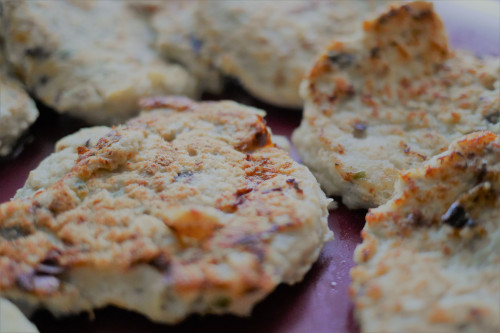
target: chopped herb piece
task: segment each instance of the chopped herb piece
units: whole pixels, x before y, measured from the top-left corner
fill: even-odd
[[[215,299],[213,303],[214,307],[221,308],[225,308],[229,307],[231,303],[231,299],[227,297],[221,297],[219,298]]]
[[[362,138],[366,137],[366,131],[368,127],[364,122],[356,122],[354,125],[353,136],[356,138]]]
[[[367,177],[366,172],[362,171],[360,172],[358,172],[353,175],[353,179],[358,180],[358,179],[362,179]]]
[[[467,225],[474,225],[475,223],[469,219],[468,215],[463,206],[456,202],[454,202],[450,207],[447,212],[443,215],[441,219],[444,223],[449,225],[455,228],[462,228]]]
[[[498,110],[490,114],[485,116],[485,118],[489,123],[496,124],[499,122],[500,122],[500,110]]]
[[[332,54],[328,55],[328,59],[333,63],[339,66],[340,69],[344,69],[350,66],[351,66],[354,61],[354,56],[350,54],[346,53],[338,53],[336,54]]]
[[[30,48],[25,50],[25,54],[26,56],[38,59],[44,59],[48,58],[51,54],[51,53],[42,47],[33,47],[35,48]]]
[[[23,237],[29,234],[29,231],[28,231],[16,226],[12,227],[6,227],[0,228],[0,237],[4,238],[7,240],[12,240],[16,239],[20,237]]]

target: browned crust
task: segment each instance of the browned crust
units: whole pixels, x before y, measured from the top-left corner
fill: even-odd
[[[395,195],[388,203],[368,212],[362,234],[363,242],[356,249],[354,259],[358,265],[351,270],[352,283],[350,289],[364,332],[374,328],[413,332],[428,331],[473,331],[490,332],[493,326],[498,327],[498,306],[491,303],[500,294],[499,271],[500,256],[495,251],[498,245],[500,194],[500,138],[492,132],[483,131],[468,135],[454,142],[446,152],[429,160],[424,166],[405,172],[400,176]],[[412,299],[422,305],[413,310],[403,309]],[[380,308],[387,311],[382,316]],[[391,284],[397,284],[392,291]]]
[[[444,151],[450,143],[461,135],[481,130],[498,131],[498,109],[499,105],[497,65],[489,59],[481,59],[462,51],[453,52],[449,49],[447,36],[441,19],[434,11],[432,3],[422,2],[393,5],[385,14],[364,23],[364,33],[356,40],[334,41],[318,59],[301,85],[301,92],[305,102],[304,119],[292,138],[304,162],[309,165],[330,195],[342,195],[345,203],[351,208],[374,207],[386,202],[392,193],[399,172],[419,165],[431,157]]]
[[[475,135],[470,135],[457,142],[453,150],[447,154],[438,158],[439,165],[430,165],[425,168],[425,177],[427,178],[440,180],[446,182],[453,173],[462,173],[465,171],[478,177],[478,182],[488,181],[488,177],[494,179],[498,178],[498,173],[488,172],[484,171],[484,167],[481,158],[485,151],[500,151],[500,143],[496,134],[489,132],[480,132]],[[401,175],[401,181],[403,184],[404,192],[394,201],[395,207],[405,205],[410,199],[427,203],[429,196],[441,200],[448,196],[445,190],[441,190],[442,195],[437,195],[433,188],[425,192],[415,183],[413,172],[406,172]],[[373,227],[389,219],[393,221],[397,225],[404,228],[405,226],[402,220],[406,216],[399,216],[397,212],[381,212],[378,210],[370,210],[366,217],[366,224]],[[425,222],[429,224],[438,224],[442,223],[441,216],[435,216],[429,221]],[[415,213],[414,214],[416,221],[419,214]],[[445,207],[451,205],[450,201]],[[452,185],[446,184],[451,187]]]
[[[115,127],[92,148],[79,147],[77,160],[71,171],[55,184],[23,201],[14,200],[0,206],[0,290],[17,289],[40,296],[62,294],[65,272],[78,267],[116,268],[125,271],[140,263],[147,263],[163,271],[179,292],[219,288],[229,290],[236,295],[256,291],[270,291],[276,284],[276,278],[262,267],[272,236],[311,224],[295,206],[304,199],[302,168],[272,143],[269,131],[262,116],[230,102],[212,103],[195,103],[183,97],[162,97],[142,101],[143,107],[151,110],[121,126]],[[189,208],[189,199],[208,189],[190,185],[194,178],[217,167],[231,170],[240,175],[235,179],[228,177],[228,189],[202,197],[214,203],[213,208],[207,209],[203,205]],[[250,254],[252,265],[243,269],[234,266],[235,278],[224,281],[215,269],[232,252]],[[210,165],[208,154],[224,156],[223,162],[215,167]],[[173,240],[171,245],[162,247],[156,238],[158,234]],[[275,216],[289,215],[286,223],[275,223]],[[170,131],[169,126],[176,122],[185,124],[181,132],[177,127]],[[231,219],[223,221],[220,212],[231,215]],[[202,275],[188,273],[201,268]],[[134,225],[134,219],[145,221],[140,225]],[[205,126],[207,130],[198,130],[198,126]]]

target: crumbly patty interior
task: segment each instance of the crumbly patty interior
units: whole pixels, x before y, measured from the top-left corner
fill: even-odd
[[[302,84],[301,93],[305,101],[304,119],[292,137],[305,165],[309,166],[329,195],[341,195],[344,203],[350,208],[375,207],[385,202],[392,196],[395,182],[400,172],[420,165],[431,157],[444,151],[452,141],[463,135],[480,130],[488,130],[500,134],[500,58],[481,59],[462,51],[452,52],[448,46],[448,40],[442,23],[430,4],[424,1],[395,6],[379,18],[364,23],[364,36],[358,40],[346,42],[333,42],[319,58]]]
[[[500,138],[492,132],[477,132],[455,141],[447,151],[433,158],[418,168],[408,171],[401,175],[397,182],[394,196],[385,204],[368,212],[362,233],[363,243],[356,248],[354,258],[358,265],[351,272],[352,281],[351,291],[363,332],[499,332],[500,322]]]
[[[282,282],[293,283],[301,280],[318,256],[324,242],[332,237],[326,223],[328,202],[311,173],[272,143],[270,133],[258,111],[232,102],[210,102],[197,104],[184,97],[146,99],[142,106],[148,110],[125,125],[114,128],[96,142],[91,140],[77,148],[78,157],[71,170],[50,186],[30,184],[31,192],[19,193],[18,198],[0,206],[0,294],[31,306],[44,306],[57,315],[111,305],[138,311],[154,320],[173,323],[192,313],[225,313],[248,314],[255,304]],[[76,136],[59,144],[58,155],[75,143]]]
[[[40,101],[62,113],[67,113],[95,124],[115,124],[126,120],[139,112],[137,101],[142,97],[170,94],[195,97],[199,94],[196,80],[179,65],[168,63],[160,58],[152,48],[154,33],[149,28],[143,17],[130,8],[131,3],[124,1],[80,1],[68,0],[54,1],[8,0],[2,2],[3,6],[1,25],[4,31],[8,62],[12,64],[25,85]]]

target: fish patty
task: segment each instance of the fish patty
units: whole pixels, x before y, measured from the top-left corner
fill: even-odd
[[[448,150],[434,157],[419,167],[403,173],[396,183],[394,196],[385,204],[368,212],[365,226],[362,232],[363,242],[355,250],[354,259],[357,264],[351,271],[352,282],[351,291],[356,307],[355,312],[364,332],[498,332],[500,325],[500,206],[500,139],[495,133],[482,131],[461,138],[452,143]]]
[[[500,58],[480,59],[464,51],[451,52],[443,25],[430,3],[415,2],[394,7],[378,18],[364,23],[364,36],[356,41],[332,43],[320,57],[302,84],[301,91],[305,101],[304,117],[300,126],[294,133],[292,139],[304,163],[309,166],[328,194],[341,195],[344,203],[351,208],[375,207],[387,201],[393,194],[394,184],[400,172],[420,165],[431,157],[444,151],[452,141],[463,135],[480,130],[488,130],[500,134]]]
[[[195,11],[197,18],[196,38],[199,42],[201,55],[212,60],[213,66],[224,74],[236,78],[250,93],[266,102],[285,107],[302,108],[303,102],[299,95],[299,85],[316,55],[323,50],[332,38],[348,38],[358,33],[363,19],[383,2],[377,1],[285,1],[200,1]]]
[[[300,281],[316,259],[323,245],[332,235],[327,226],[327,199],[309,170],[297,163],[283,150],[275,146],[259,110],[227,101],[198,103],[182,97],[145,99],[142,104],[146,111],[125,125],[114,127],[104,135],[105,128],[78,133],[59,142],[57,152],[46,160],[67,161],[62,163],[43,162],[31,176],[25,188],[11,201],[0,206],[0,295],[18,301],[28,302],[34,307],[45,307],[57,315],[113,305],[139,312],[156,321],[174,323],[193,313],[230,313],[247,316],[255,304],[282,282],[292,284]],[[71,171],[61,174],[56,166],[75,158]],[[45,183],[35,182],[44,174],[53,179]]]
[[[106,124],[119,123],[138,113],[138,100],[142,97],[170,94],[198,97],[199,93],[196,80],[184,69],[178,65],[167,63],[158,56],[152,46],[154,35],[143,18],[132,9],[127,1],[79,1],[65,0],[59,1],[17,0],[3,2],[3,16],[2,20],[8,61],[12,64],[26,86],[34,96],[60,113],[66,113],[95,124]]]

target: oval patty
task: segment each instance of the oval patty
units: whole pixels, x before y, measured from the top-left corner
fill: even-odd
[[[145,99],[141,104],[145,112],[125,124],[108,130],[102,127],[78,133],[59,142],[57,152],[42,163],[30,177],[25,187],[14,200],[0,206],[0,294],[9,298],[26,300],[34,306],[43,306],[58,314],[114,305],[140,312],[154,320],[171,323],[179,321],[191,313],[232,313],[245,315],[280,283],[294,283],[300,281],[316,259],[323,245],[332,235],[326,224],[328,201],[311,173],[273,143],[261,111],[226,101],[197,103],[182,97]],[[70,172],[61,172],[68,164],[72,164]],[[44,183],[41,178],[52,179]]]

